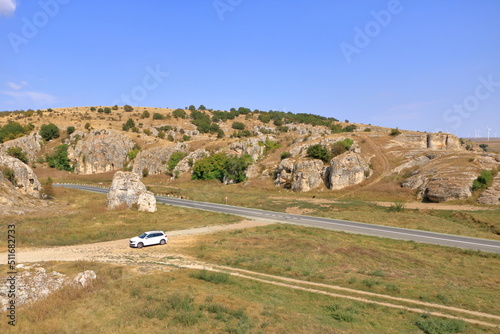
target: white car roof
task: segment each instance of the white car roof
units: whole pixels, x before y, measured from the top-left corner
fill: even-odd
[[[145,231],[147,232],[143,232],[148,234],[155,233],[161,233],[166,234],[162,231]]]

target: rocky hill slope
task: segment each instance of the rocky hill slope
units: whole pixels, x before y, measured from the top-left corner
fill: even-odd
[[[465,143],[452,134],[415,132],[342,122],[314,115],[253,111],[243,108],[226,112],[207,110],[195,110],[140,108],[127,112],[121,107],[107,108],[107,113],[101,108],[80,107],[32,112],[2,113],[0,119],[0,126],[14,122],[32,130],[20,137],[0,144],[0,165],[15,169],[20,181],[20,191],[36,197],[39,184],[27,167],[19,168],[21,162],[7,154],[10,148],[20,148],[32,166],[47,166],[46,157],[59,152],[62,145],[68,161],[65,168],[77,174],[93,174],[119,170],[132,171],[142,176],[167,174],[170,179],[195,175],[214,175],[226,184],[243,180],[237,174],[242,171],[246,179],[256,179],[298,192],[305,192],[313,190],[342,191],[355,187],[374,186],[387,179],[396,180],[402,187],[414,190],[415,198],[438,202],[456,199],[465,199],[473,196],[473,184],[485,169],[494,175],[500,168],[500,155],[483,151]],[[500,180],[497,176],[482,197],[481,203],[498,204],[498,189]],[[54,123],[59,129],[59,136],[43,141],[39,134],[41,125]],[[227,168],[220,175],[210,168]]]

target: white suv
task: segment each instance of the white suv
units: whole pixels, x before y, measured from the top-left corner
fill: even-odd
[[[131,239],[130,240],[129,246],[132,247],[141,248],[144,246],[154,245],[157,244],[164,245],[168,242],[168,238],[166,234],[162,231],[147,231],[149,232],[145,232],[139,236]]]

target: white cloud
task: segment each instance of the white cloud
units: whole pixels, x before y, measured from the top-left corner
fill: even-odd
[[[2,15],[9,16],[13,14],[16,9],[17,5],[17,1],[15,0],[0,0],[0,14]]]
[[[34,103],[39,104],[48,104],[55,103],[57,99],[55,96],[48,94],[39,92],[27,91],[2,91],[1,94],[15,98],[17,101],[17,103],[28,104]]]
[[[15,90],[19,90],[24,87],[28,85],[27,82],[23,81],[19,82],[21,83],[9,82],[7,82],[7,86],[12,89]]]

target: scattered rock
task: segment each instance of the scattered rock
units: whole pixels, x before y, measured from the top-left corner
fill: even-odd
[[[110,190],[107,196],[108,202],[108,208],[112,209],[124,206],[127,208],[131,208],[135,204],[139,205],[139,200],[140,202],[139,208],[141,211],[156,212],[156,200],[152,192],[147,191],[146,186],[140,181],[140,177],[136,173],[118,171],[114,175]]]
[[[73,284],[78,286],[85,287],[90,284],[91,284],[93,280],[95,280],[97,276],[96,275],[94,271],[90,270],[87,270],[78,274],[77,274],[73,280]]]

